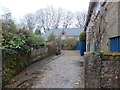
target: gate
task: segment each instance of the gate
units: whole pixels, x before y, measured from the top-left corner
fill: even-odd
[[[80,50],[80,42],[78,41],[77,40],[75,50]]]
[[[80,55],[83,56],[85,51],[86,51],[86,43],[82,41],[79,42],[80,48]]]
[[[77,41],[75,50],[80,50],[80,55],[83,56],[85,51],[86,51],[86,43],[82,41]]]

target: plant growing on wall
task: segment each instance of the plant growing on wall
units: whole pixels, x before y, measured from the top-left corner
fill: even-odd
[[[108,24],[106,20],[107,11],[106,13],[108,5],[100,7],[103,8],[99,11],[98,11],[97,15],[94,11],[92,14],[91,20],[92,24],[93,25],[89,27],[91,27],[90,34],[92,36],[88,36],[91,37],[88,39],[94,38],[96,42],[97,50],[100,51],[101,51],[101,48],[102,40],[106,31],[107,26]]]
[[[102,10],[98,16],[98,20],[95,21],[96,25],[93,27],[95,28],[94,31],[95,35],[94,33],[97,43],[97,48],[99,52],[101,49],[102,40],[106,31],[106,28],[108,23],[107,23],[105,18],[107,13],[106,12],[106,7],[103,11]]]
[[[44,39],[39,35],[36,35],[31,31],[24,28],[18,29],[16,25],[12,19],[10,18],[11,19],[3,20],[2,21],[2,35],[0,35],[0,41],[2,41],[2,44],[0,45],[0,49],[2,49],[2,53],[3,69],[3,84],[4,84],[11,79],[14,74],[22,68],[20,67],[24,67],[24,63],[26,65],[28,65],[31,58],[28,57],[31,57],[31,48],[35,47],[34,46],[33,44],[38,45],[39,47],[39,45],[44,43]]]

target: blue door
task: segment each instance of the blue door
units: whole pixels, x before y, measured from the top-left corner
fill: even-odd
[[[110,51],[113,52],[120,52],[120,36],[112,38],[110,38]]]
[[[77,41],[75,50],[80,50],[80,43],[81,42]]]
[[[86,45],[85,42],[81,41],[80,42],[80,55],[83,56],[86,49]]]
[[[90,52],[90,42],[88,42],[87,47],[87,51]]]
[[[94,41],[94,52],[98,51],[97,50],[97,41]]]

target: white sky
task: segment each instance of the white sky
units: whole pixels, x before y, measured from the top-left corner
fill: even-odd
[[[44,8],[48,6],[52,6],[56,8],[62,7],[61,8],[69,10],[73,12],[78,11],[86,10],[88,9],[89,1],[91,0],[0,0],[0,15],[2,15],[3,11],[5,11],[10,10],[12,14],[13,17],[17,19],[21,18],[22,16],[28,13],[33,13],[37,11],[39,9]]]

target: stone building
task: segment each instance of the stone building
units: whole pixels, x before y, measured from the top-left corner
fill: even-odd
[[[52,29],[48,31],[44,34],[43,33],[43,37],[47,40],[48,36],[53,33],[54,34],[56,39],[65,40],[69,39],[73,39],[73,38],[77,40],[78,40],[79,35],[82,31],[83,33],[83,28],[59,28],[57,29]]]
[[[55,29],[52,29],[48,31],[44,34],[42,36],[45,38],[46,42],[50,34],[54,34],[55,36],[55,40],[53,42],[57,44],[57,43],[60,44],[61,48],[61,49],[66,50],[76,49],[76,42],[79,41],[79,34],[84,31],[83,28],[59,28]]]
[[[109,2],[109,0],[104,0],[104,2],[91,2],[89,3],[89,7],[87,17],[85,26],[84,30],[86,31],[86,52],[93,52],[98,50],[96,49],[99,49],[103,51],[120,52],[120,2]]]

